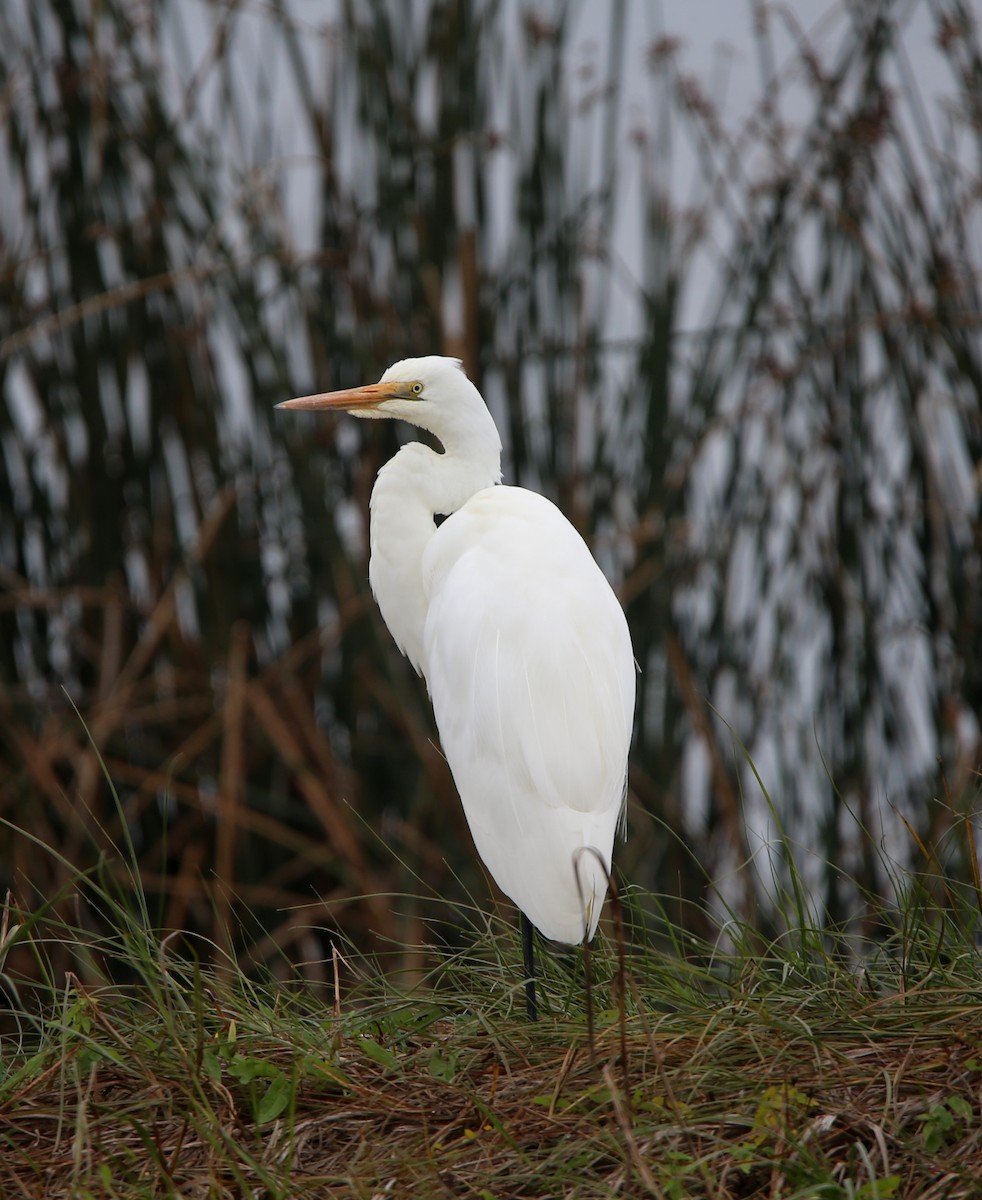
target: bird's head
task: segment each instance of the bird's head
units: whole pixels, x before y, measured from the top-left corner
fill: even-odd
[[[494,427],[482,396],[465,375],[460,360],[439,356],[428,356],[402,360],[389,367],[378,382],[353,388],[301,397],[282,402],[276,407],[289,410],[350,412],[355,417],[374,419],[385,418],[400,419],[433,433],[445,446],[479,430],[486,441]],[[500,451],[500,441],[495,430],[493,437]]]
[[[349,413],[369,418],[394,418],[431,433],[443,447],[443,468],[463,468],[459,490],[464,499],[458,499],[448,508],[434,508],[439,512],[452,512],[479,487],[487,487],[501,480],[502,440],[480,393],[463,372],[460,361],[432,354],[422,359],[404,359],[391,365],[378,382],[342,391],[325,391],[315,396],[300,396],[295,400],[286,400],[275,407],[319,412]],[[414,442],[401,449],[418,455]],[[444,486],[443,499],[432,503],[450,504]]]
[[[446,451],[490,462],[494,479],[499,478],[502,443],[483,397],[467,377],[459,359],[446,359],[435,353],[420,359],[404,359],[391,365],[378,382],[342,391],[325,391],[315,396],[300,396],[295,400],[285,400],[275,407],[320,412],[350,413],[361,418],[388,418],[404,421],[434,435]]]

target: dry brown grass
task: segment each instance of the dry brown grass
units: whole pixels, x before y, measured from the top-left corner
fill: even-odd
[[[149,991],[85,990],[72,979],[46,1020],[39,1050],[16,1070],[9,1039],[0,1111],[0,1194],[8,1197],[93,1196],[271,1197],[290,1196],[714,1197],[977,1197],[982,1135],[982,1011],[976,962],[966,960],[902,990],[871,993],[844,972],[818,985],[789,972],[783,984],[748,969],[740,986],[719,990],[715,1003],[694,988],[686,1006],[667,1011],[655,976],[639,981],[622,1036],[617,1012],[598,1013],[599,1033],[592,1053],[582,1018],[549,1018],[533,1028],[492,998],[496,980],[480,995],[378,993],[347,1012],[330,1013],[257,989],[230,990],[164,973]]]

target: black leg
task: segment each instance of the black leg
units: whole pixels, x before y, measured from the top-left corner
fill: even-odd
[[[525,978],[526,1011],[529,1021],[537,1021],[533,930],[533,925],[525,913],[521,911],[520,920]]]
[[[594,1030],[594,1019],[592,985],[592,968],[591,949],[589,940],[585,932],[582,944],[583,956],[586,1015],[587,1021],[588,1044],[592,1063],[596,1061]]]

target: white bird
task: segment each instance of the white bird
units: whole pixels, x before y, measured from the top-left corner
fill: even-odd
[[[483,399],[455,359],[433,356],[397,361],[375,384],[284,401],[278,408],[351,412],[356,417],[401,419],[434,435],[443,447],[442,455],[419,441],[406,444],[379,471],[370,502],[370,582],[392,638],[426,681],[442,743],[478,853],[498,886],[522,911],[528,1015],[535,1016],[531,923],[550,939],[572,944],[593,938],[606,892],[615,832],[622,818],[635,700],[635,664],[627,622],[617,598],[578,532],[552,502],[526,489],[500,485],[501,438]]]

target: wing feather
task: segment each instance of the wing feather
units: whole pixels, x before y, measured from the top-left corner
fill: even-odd
[[[573,942],[594,929],[607,882],[598,864],[581,863],[589,912],[584,916],[572,863],[581,846],[594,846],[608,868],[623,795],[634,707],[635,671],[629,634],[621,607],[578,533],[549,501],[519,488],[486,488],[445,521],[429,544],[422,563],[427,609],[424,631],[424,669],[441,738],[480,855],[501,887],[546,935]]]

